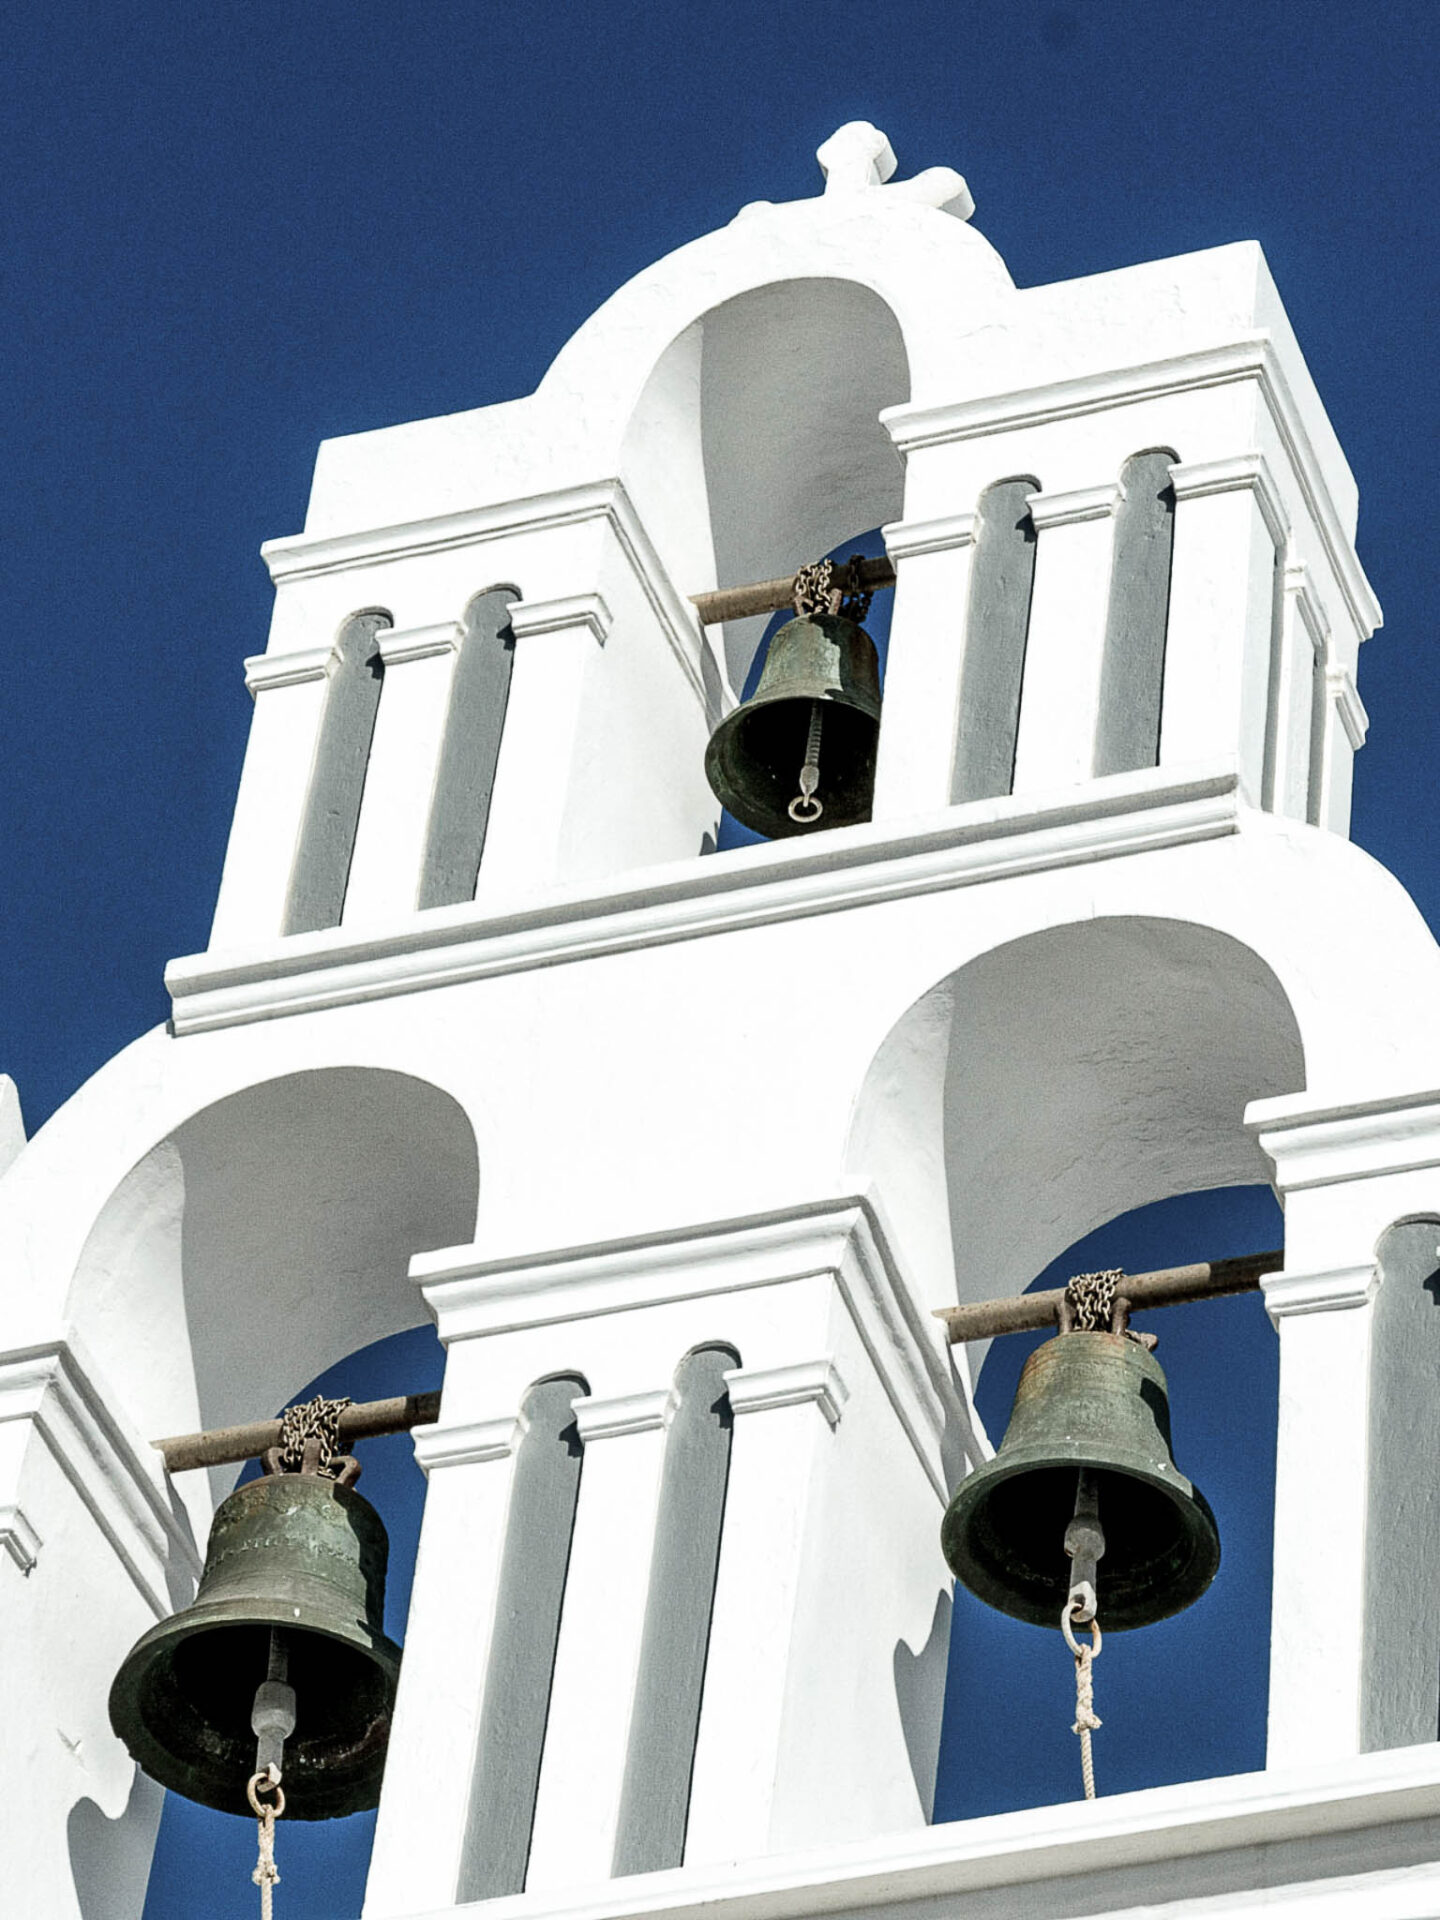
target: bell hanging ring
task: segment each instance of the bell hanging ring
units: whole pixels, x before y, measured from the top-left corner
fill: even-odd
[[[383,1525],[368,1500],[323,1472],[268,1472],[235,1490],[216,1511],[200,1585],[190,1606],[148,1631],[129,1653],[112,1686],[109,1705],[112,1726],[146,1774],[185,1797],[221,1811],[245,1814],[247,1782],[257,1771],[257,1736],[262,1754],[282,1752],[287,1815],[313,1821],[377,1806],[401,1655],[382,1630],[387,1541]]]
[[[842,614],[821,612],[796,617],[776,631],[755,693],[718,725],[706,749],[705,768],[710,787],[735,818],[754,831],[771,838],[867,821],[871,815],[881,703],[878,658],[873,641],[861,626]]]
[[[1125,1332],[1075,1331],[1060,1334],[1035,1350],[1023,1369],[1006,1434],[996,1455],[962,1481],[942,1523],[942,1549],[957,1578],[981,1600],[1014,1618],[1055,1627],[1081,1575],[1090,1575],[1099,1592],[1098,1612],[1107,1631],[1140,1627],[1174,1614],[1202,1596],[1219,1568],[1220,1542],[1214,1517],[1201,1492],[1176,1468],[1171,1449],[1166,1377],[1152,1353]]]

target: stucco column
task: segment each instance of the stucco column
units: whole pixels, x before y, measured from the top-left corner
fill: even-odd
[[[330,679],[341,659],[334,644],[291,652],[253,657],[245,661],[246,682],[255,706],[210,941],[211,948],[270,940],[281,932]]]
[[[1160,763],[1168,767],[1223,756],[1236,758],[1247,799],[1258,805],[1263,797],[1273,629],[1276,612],[1275,567],[1288,539],[1285,512],[1263,456],[1252,452],[1236,458],[1171,466],[1176,508],[1162,704]]]
[[[1384,1654],[1407,1634],[1406,1609],[1433,1605],[1433,1595],[1405,1593],[1401,1568],[1386,1559],[1387,1514],[1377,1512],[1374,1472],[1378,1437],[1387,1423],[1407,1417],[1376,1347],[1377,1290],[1383,1286],[1375,1253],[1390,1225],[1440,1211],[1440,1096],[1430,1092],[1323,1107],[1300,1095],[1251,1103],[1246,1122],[1272,1162],[1286,1214],[1286,1270],[1263,1280],[1266,1306],[1280,1334],[1279,1428],[1277,1444],[1268,1765],[1272,1767],[1345,1759],[1363,1750],[1367,1685],[1384,1684]]]
[[[525,1431],[523,1416],[514,1412],[499,1419],[416,1428],[416,1457],[429,1479],[405,1640],[405,1650],[364,1908],[366,1920],[450,1906],[455,1898],[469,1808],[516,1450]]]
[[[553,883],[563,871],[564,838],[573,783],[583,775],[586,753],[580,738],[586,680],[610,629],[611,613],[601,594],[591,592],[549,601],[516,601],[510,612],[516,652],[476,899],[543,888]]]
[[[1027,497],[1038,540],[1023,677],[1012,792],[1049,791],[1092,778],[1117,508],[1125,497],[1119,482],[1054,493],[1038,492]]]
[[[770,1832],[782,1751],[796,1609],[800,1592],[807,1506],[821,1451],[829,1446],[849,1392],[832,1360],[824,1358],[777,1368],[731,1371],[725,1376],[736,1422],[685,1850],[686,1865],[746,1857],[771,1851]]]
[[[951,804],[969,588],[974,552],[976,515],[965,513],[928,521],[898,523],[884,528],[887,551],[897,570],[877,765],[873,817],[878,820],[934,811]]]
[[[343,925],[347,928],[395,920],[414,913],[435,778],[462,629],[454,622],[417,628],[386,630],[378,639],[385,677],[366,773],[364,794],[344,902]]]
[[[603,1881],[611,1875],[648,1592],[666,1435],[677,1404],[674,1388],[604,1397],[584,1396],[573,1402],[584,1455],[583,1491],[573,1536],[526,1884],[527,1891]]]

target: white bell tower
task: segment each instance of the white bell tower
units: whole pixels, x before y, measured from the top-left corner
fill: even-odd
[[[948,167],[899,182],[885,136],[853,123],[822,145],[823,194],[753,207],[637,276],[579,329],[530,398],[325,443],[303,532],[265,547],[277,599],[269,646],[244,664],[255,713],[209,950],[170,966],[171,1020],[114,1058],[19,1155],[0,1184],[0,1805],[16,1911],[76,1920],[80,1885],[104,1884],[115,1920],[139,1915],[159,1798],[108,1728],[106,1691],[131,1642],[190,1596],[221,1476],[165,1473],[157,1437],[266,1417],[326,1365],[430,1317],[448,1350],[440,1417],[414,1434],[428,1495],[365,1915],[426,1920],[499,1897],[508,1916],[703,1912],[748,1920],[951,1901],[957,1913],[1286,1913],[1417,1920],[1440,1904],[1440,1611],[1440,951],[1398,883],[1347,841],[1351,763],[1367,729],[1355,665],[1379,612],[1353,549],[1356,489],[1257,246],[1234,245],[1032,290],[1016,288]],[[1263,1284],[1282,1345],[1268,1772],[930,1828],[950,1589],[937,1529],[953,1485],[990,1450],[935,1309],[1019,1291],[1073,1240],[1131,1207],[1199,1187],[1271,1179],[1286,1209],[1286,1265]],[[871,822],[719,854],[703,751],[754,657],[760,618],[701,626],[694,596],[778,578],[879,524],[897,577]]]

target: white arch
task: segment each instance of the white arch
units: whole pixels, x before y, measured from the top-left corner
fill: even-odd
[[[995,946],[937,982],[896,1022],[871,1064],[855,1113],[846,1159],[853,1176],[882,1184],[891,1214],[902,1213],[927,1270],[953,1269],[957,1299],[972,1300],[1020,1291],[1063,1248],[1123,1211],[1176,1193],[1265,1180],[1268,1170],[1243,1120],[1249,1100],[1304,1087],[1304,1054],[1299,1028],[1281,982],[1254,950],[1208,926],[1131,913],[1058,925]]]

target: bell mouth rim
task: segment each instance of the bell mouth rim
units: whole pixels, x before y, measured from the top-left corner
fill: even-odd
[[[158,1622],[138,1639],[116,1673],[106,1702],[111,1727],[141,1771],[167,1790],[214,1811],[244,1815],[244,1781],[210,1793],[194,1790],[206,1782],[184,1768],[177,1755],[154,1734],[140,1704],[144,1683],[158,1660],[201,1632],[230,1627],[297,1629],[345,1648],[360,1657],[372,1657],[386,1677],[392,1710],[404,1650],[384,1634],[359,1623],[353,1636],[308,1617],[308,1607],[297,1620],[294,1610],[238,1593],[200,1603]],[[384,1767],[384,1743],[377,1763],[368,1770],[361,1768],[327,1794],[322,1780],[304,1785],[287,1781],[288,1815],[303,1820],[330,1819],[377,1806]],[[251,1609],[242,1621],[229,1617],[228,1608],[233,1601],[245,1601]]]
[[[1173,1466],[1170,1473],[1137,1469],[1132,1460],[1121,1461],[1092,1446],[1072,1460],[1057,1456],[1054,1448],[1016,1447],[1003,1460],[999,1453],[964,1477],[947,1507],[941,1526],[942,1553],[956,1580],[984,1604],[1011,1618],[1058,1631],[1064,1598],[1057,1581],[1057,1603],[1045,1613],[1038,1605],[1006,1604],[994,1596],[1005,1592],[997,1577],[987,1593],[960,1570],[950,1552],[950,1538],[970,1511],[1004,1482],[1042,1466],[1063,1469],[1089,1466],[1137,1481],[1166,1497],[1183,1518],[1187,1510],[1198,1511],[1203,1525],[1186,1533],[1194,1548],[1173,1604],[1132,1618],[1117,1609],[1107,1618],[1104,1599],[1104,1561],[1100,1561],[1100,1619],[1105,1633],[1134,1631],[1180,1614],[1203,1597],[1218,1574],[1222,1556],[1219,1527],[1204,1493]]]

